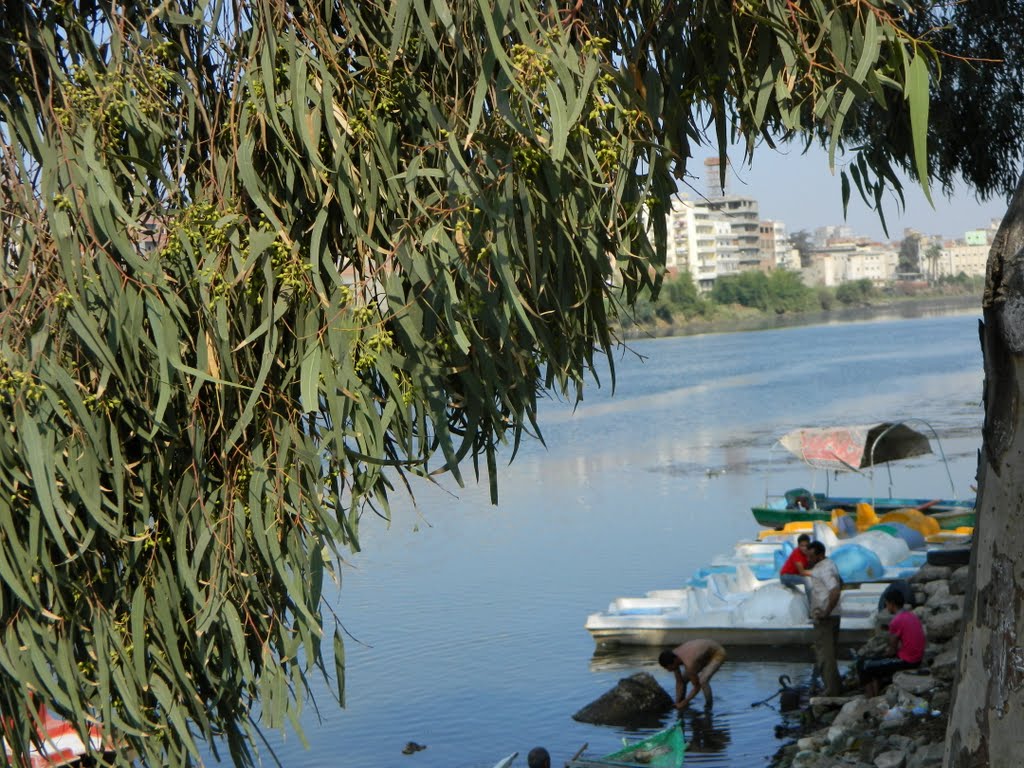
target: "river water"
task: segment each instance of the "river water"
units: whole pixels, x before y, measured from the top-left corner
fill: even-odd
[[[825,483],[772,446],[781,433],[796,427],[922,418],[939,433],[954,485],[938,457],[923,457],[873,476],[875,493],[908,496],[971,496],[980,442],[982,369],[975,312],[949,316],[813,326],[754,332],[634,341],[616,360],[617,388],[589,386],[579,407],[545,400],[539,416],[547,446],[530,441],[511,465],[500,466],[499,505],[489,505],[486,481],[460,489],[448,479],[440,487],[416,486],[416,504],[395,497],[391,525],[369,515],[363,519],[363,549],[343,567],[343,588],[330,598],[347,631],[347,709],[333,706],[326,683],[316,685],[319,713],[310,705],[304,720],[308,749],[291,733],[266,735],[284,766],[419,768],[487,768],[514,751],[522,768],[531,747],[544,744],[559,767],[586,742],[590,756],[607,753],[649,732],[579,724],[570,716],[630,674],[649,670],[671,691],[672,679],[656,665],[657,648],[598,654],[583,621],[615,597],[678,586],[695,570],[757,532],[749,507],[798,484],[824,491]],[[788,723],[773,706],[751,706],[776,692],[780,673],[806,680],[805,662],[728,660],[714,679],[715,712],[684,714],[684,726],[691,743],[686,765],[764,766],[784,741],[776,733]],[[831,478],[834,493],[868,493],[864,478]],[[407,756],[401,750],[411,740],[427,748]]]

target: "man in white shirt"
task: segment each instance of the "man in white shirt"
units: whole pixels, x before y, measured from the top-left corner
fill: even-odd
[[[825,546],[820,541],[814,541],[809,544],[807,556],[810,569],[807,575],[807,583],[810,595],[810,614],[813,625],[813,640],[818,669],[824,682],[826,696],[837,696],[841,695],[841,680],[838,669],[837,654],[840,618],[836,611],[840,596],[842,581],[835,563],[827,558]]]

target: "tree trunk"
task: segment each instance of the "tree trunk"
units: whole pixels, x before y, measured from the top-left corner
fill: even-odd
[[[971,585],[965,606],[958,669],[947,733],[944,765],[949,768],[1020,766],[1024,760],[1024,535],[1024,315],[1024,181],[1022,177],[990,251],[980,331],[984,362],[984,424],[978,471],[977,519],[970,562]]]

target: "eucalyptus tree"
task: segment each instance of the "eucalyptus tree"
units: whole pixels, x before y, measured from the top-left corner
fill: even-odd
[[[325,578],[341,579],[346,552],[358,549],[362,514],[389,515],[390,494],[445,471],[461,482],[466,463],[496,491],[497,446],[539,433],[536,405],[541,390],[577,398],[597,356],[612,356],[616,315],[661,284],[668,201],[693,154],[708,145],[722,157],[737,138],[750,158],[759,145],[791,140],[851,152],[840,190],[876,202],[900,184],[898,170],[945,181],[964,157],[929,151],[929,85],[940,71],[933,30],[906,3],[766,0],[728,4],[699,0],[553,4],[533,0],[352,2],[176,0],[158,4],[38,1],[8,3],[0,17],[0,383],[0,705],[3,734],[20,755],[33,738],[33,703],[39,700],[83,729],[96,721],[149,765],[191,765],[209,741],[242,766],[255,761],[259,728],[297,726],[313,674],[333,676],[344,705],[344,625],[321,595]]]

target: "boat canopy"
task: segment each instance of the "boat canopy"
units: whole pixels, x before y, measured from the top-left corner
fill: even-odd
[[[794,430],[784,435],[779,441],[785,448],[811,466],[815,468],[845,471],[857,470],[892,461],[932,453],[931,444],[926,436],[903,423],[884,422],[872,425],[856,425],[822,428],[806,428]]]

